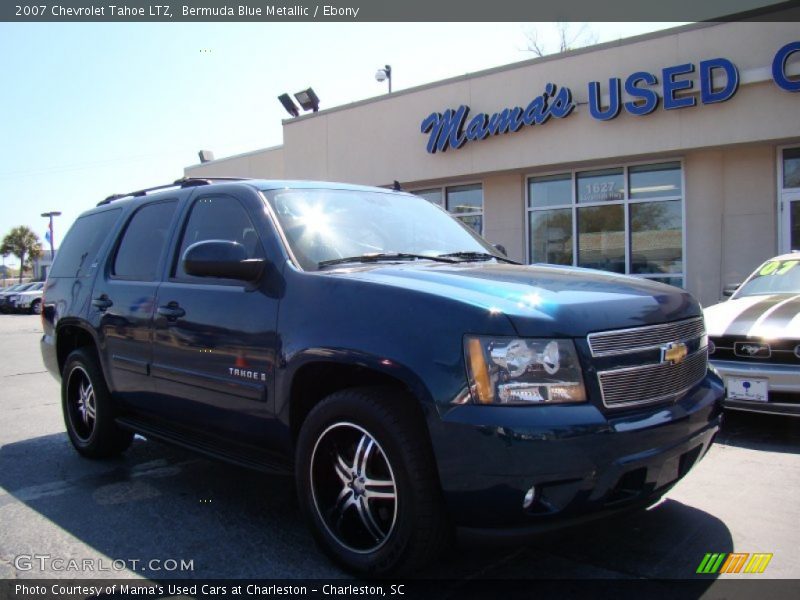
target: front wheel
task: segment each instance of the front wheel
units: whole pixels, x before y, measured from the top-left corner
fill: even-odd
[[[369,577],[407,572],[432,560],[445,547],[450,535],[450,528],[445,517],[437,475],[424,421],[415,415],[415,399],[390,388],[360,388],[334,393],[314,408],[304,423],[298,440],[296,470],[300,504],[311,525],[315,540],[332,559],[349,570]]]
[[[129,447],[133,439],[133,434],[118,427],[114,420],[112,399],[101,371],[93,354],[88,349],[82,348],[72,352],[67,358],[62,375],[62,407],[66,429],[71,442],[79,453],[90,458],[103,458],[117,455]]]

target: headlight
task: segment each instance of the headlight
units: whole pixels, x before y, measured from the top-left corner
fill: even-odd
[[[528,405],[586,402],[586,396],[580,365],[572,340],[556,339],[533,339],[482,337],[466,336],[464,342],[470,393],[474,402],[484,404]]]

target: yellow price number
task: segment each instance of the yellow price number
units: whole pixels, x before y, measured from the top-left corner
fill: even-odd
[[[793,268],[799,263],[795,260],[788,260],[786,261],[771,261],[765,264],[760,270],[758,274],[759,276],[776,275],[783,275]]]

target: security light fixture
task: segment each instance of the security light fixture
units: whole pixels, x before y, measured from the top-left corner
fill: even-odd
[[[289,94],[285,93],[278,96],[279,100],[288,113],[292,116],[295,117],[299,116],[299,111],[297,107],[292,100]]]
[[[310,111],[317,112],[319,108],[319,99],[311,87],[294,94],[296,100],[305,111]]]
[[[388,81],[388,93],[392,93],[392,70],[390,65],[385,65],[384,68],[377,70],[375,77],[378,82]]]
[[[205,162],[213,161],[215,157],[213,152],[209,150],[200,150],[198,153],[199,158],[201,163],[207,163]]]

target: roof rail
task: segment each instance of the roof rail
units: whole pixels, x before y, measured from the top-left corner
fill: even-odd
[[[247,179],[238,177],[208,177],[204,178],[194,177],[186,177],[175,180],[173,183],[143,189],[123,194],[112,194],[97,204],[97,206],[102,206],[123,198],[144,196],[149,193],[166,189],[178,187],[181,188],[192,187],[204,185],[208,185],[217,181],[241,181]]]

